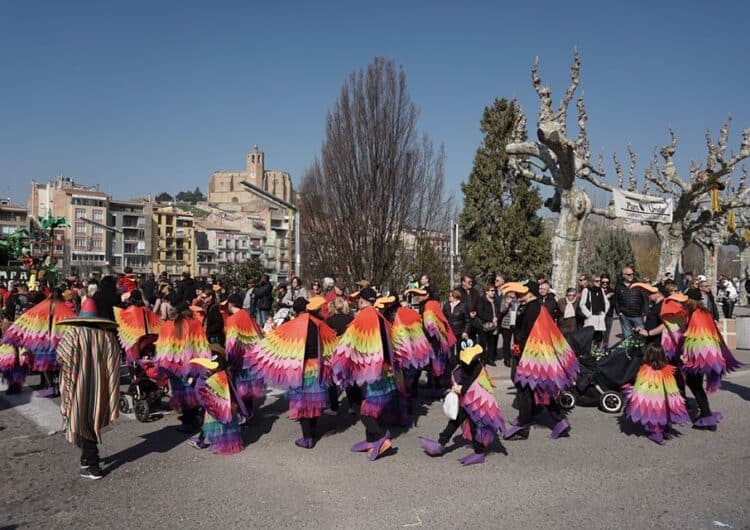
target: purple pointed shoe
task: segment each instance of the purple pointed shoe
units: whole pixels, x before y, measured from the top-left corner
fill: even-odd
[[[420,445],[427,454],[431,456],[439,456],[443,455],[445,451],[445,447],[440,443],[422,436],[418,437]]]
[[[374,461],[389,449],[392,445],[389,431],[387,431],[383,437],[372,444],[372,447],[369,452],[369,460]]]
[[[550,438],[557,439],[562,436],[568,435],[571,427],[567,419],[564,418],[558,422],[554,427],[550,434]]]
[[[527,440],[529,433],[529,425],[518,425],[517,420],[511,422],[509,427],[505,428],[502,433],[503,440],[520,439]]]
[[[351,451],[354,452],[365,452],[370,450],[373,446],[374,442],[369,442],[365,440],[363,440],[351,446]]]
[[[53,387],[48,387],[46,388],[41,390],[37,392],[38,397],[47,398],[55,397],[56,393],[56,389]]]
[[[485,462],[485,455],[481,453],[473,453],[458,460],[463,466],[467,466],[476,464],[480,464]]]
[[[702,429],[715,431],[719,420],[718,420],[716,416],[712,414],[712,415],[704,417],[698,418],[694,423],[693,427],[697,429]],[[721,417],[720,413],[716,413],[720,416]]]
[[[315,443],[314,439],[310,438],[300,438],[296,440],[295,441],[295,445],[302,448],[310,449],[314,447]]]
[[[662,431],[655,431],[648,434],[648,438],[652,441],[660,445],[664,445],[665,443],[663,433]]]

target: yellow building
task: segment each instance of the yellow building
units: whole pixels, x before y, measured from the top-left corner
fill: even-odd
[[[158,275],[164,272],[171,276],[178,276],[187,271],[193,276],[196,271],[196,249],[193,214],[170,205],[153,204],[152,209],[152,269],[154,274]]]

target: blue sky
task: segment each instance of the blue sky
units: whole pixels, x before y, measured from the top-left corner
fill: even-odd
[[[574,46],[580,51],[583,63],[582,86],[589,114],[589,134],[594,152],[622,153],[630,142],[644,164],[655,148],[668,140],[668,126],[679,134],[678,162],[685,171],[691,159],[705,159],[705,129],[716,132],[729,113],[733,116],[731,147],[738,149],[741,129],[750,125],[747,88],[750,84],[746,39],[750,4],[737,2],[593,2],[536,2],[525,7],[503,7],[502,2],[273,2],[10,2],[0,0],[0,194],[25,203],[30,179],[46,180],[61,173],[122,198],[153,192],[205,188],[212,170],[242,168],[246,151],[256,143],[266,152],[267,167],[289,171],[296,184],[321,148],[326,115],[347,75],[379,56],[390,57],[405,68],[411,96],[420,108],[419,127],[446,148],[448,187],[460,199],[460,182],[468,176],[480,138],[479,123],[483,108],[496,97],[518,97],[533,127],[538,106],[528,70],[535,56],[540,56],[542,78],[552,86],[556,102],[564,91]]]

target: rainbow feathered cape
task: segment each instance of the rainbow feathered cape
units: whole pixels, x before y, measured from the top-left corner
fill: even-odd
[[[302,388],[304,380],[304,362],[306,342],[309,324],[317,327],[319,342],[319,351],[318,355],[319,367],[319,383],[328,385],[331,379],[331,358],[338,339],[334,330],[316,317],[305,313],[275,328],[265,336],[258,345],[252,360],[252,365],[267,382],[285,389]]]
[[[552,319],[547,309],[543,305],[532,328],[519,361],[516,372],[515,382],[523,386],[533,389],[538,404],[546,404],[557,397],[559,393],[574,382],[579,370],[579,364],[574,352]]]
[[[401,307],[396,312],[392,327],[392,334],[394,361],[401,368],[409,368],[420,369],[429,365],[432,357],[432,348],[424,332],[421,315],[416,311],[406,307]]]
[[[668,359],[676,358],[680,353],[683,347],[684,335],[687,325],[689,317],[688,311],[684,304],[670,298],[666,298],[662,303],[661,314],[661,319],[664,325],[663,331],[661,337],[661,344]]]
[[[156,364],[175,376],[184,377],[197,374],[198,370],[196,366],[189,363],[192,358],[211,358],[210,346],[201,322],[197,318],[188,317],[179,322],[173,321],[164,322],[160,328],[159,337],[156,343]]]
[[[424,329],[426,334],[432,341],[435,346],[435,350],[432,359],[432,366],[434,375],[438,377],[443,374],[447,366],[447,359],[452,356],[453,352],[452,350],[457,341],[451,327],[438,302],[433,300],[428,300],[424,306],[422,316]]]
[[[706,375],[706,392],[712,393],[718,390],[722,377],[740,366],[727,346],[710,312],[699,306],[691,316],[685,334],[682,358],[684,372]]]
[[[627,399],[626,414],[635,423],[640,423],[650,432],[661,431],[669,425],[690,423],[689,417],[684,400],[680,394],[675,378],[676,367],[667,365],[659,370],[643,363],[636,377],[634,385],[625,389],[625,394]]]
[[[348,326],[341,338],[336,348],[331,361],[335,381],[342,386],[361,386],[375,383],[383,377],[384,365],[392,366],[391,354],[392,350],[391,327],[390,323],[373,307],[365,307],[357,315]]]
[[[115,306],[114,311],[115,320],[118,324],[118,339],[124,350],[128,361],[134,362],[140,359],[140,353],[137,347],[139,339],[148,334],[158,334],[161,328],[162,322],[158,316],[150,309],[144,306],[137,306],[133,305],[124,310]]]
[[[505,421],[501,410],[494,396],[492,380],[484,367],[478,377],[460,397],[460,404],[467,413],[472,422],[476,425],[476,440],[486,447],[490,444],[498,431],[504,431]],[[468,420],[463,425],[463,435],[465,439],[472,440]]]
[[[245,310],[240,310],[227,318],[225,322],[225,334],[226,338],[225,349],[228,361],[233,373],[233,379],[239,398],[243,400],[260,399],[265,396],[265,385],[263,380],[252,366],[254,353],[263,337],[262,329]]]
[[[63,302],[47,299],[37,304],[24,313],[14,322],[3,336],[3,342],[22,348],[30,350],[34,355],[34,369],[41,371],[58,369],[56,358],[56,348],[65,330],[65,326],[60,326],[56,323],[62,320],[76,317],[75,312],[65,306]]]
[[[238,416],[233,404],[231,387],[226,370],[222,370],[206,378],[201,377],[196,385],[196,392],[198,400],[205,410],[206,416],[204,420],[203,432],[206,439],[210,445],[210,449],[217,454],[222,455],[234,454],[243,451],[243,444]]]

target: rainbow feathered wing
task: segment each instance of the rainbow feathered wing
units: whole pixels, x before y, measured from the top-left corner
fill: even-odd
[[[725,374],[734,370],[741,365],[734,357],[725,342],[710,312],[703,308],[698,307],[692,314],[685,333],[682,358],[683,368],[686,372],[706,375],[706,392],[712,393],[718,390],[722,378]]]
[[[523,351],[516,371],[515,382],[532,389],[539,404],[545,404],[557,397],[559,393],[574,382],[579,370],[579,364],[574,352],[552,319],[547,309],[543,306],[532,328]]]
[[[426,335],[430,338],[434,348],[431,360],[434,375],[439,377],[444,373],[447,367],[447,359],[451,357],[457,340],[448,321],[438,303],[433,300],[428,300],[424,305],[422,317]]]
[[[76,317],[75,313],[61,302],[57,302],[47,299],[35,305],[17,319],[3,336],[3,342],[22,348],[30,350],[34,355],[34,369],[41,371],[57,369],[56,354],[55,350],[65,330],[65,326],[60,326],[56,323],[62,320]]]
[[[363,385],[367,383],[374,383],[382,378],[384,362],[390,363],[390,352],[384,350],[384,342],[387,348],[391,348],[390,325],[377,310],[372,307],[366,307],[359,312],[349,325],[341,338],[332,358],[332,365],[334,380],[342,386]]]
[[[139,360],[140,354],[137,347],[140,339],[148,334],[158,334],[161,328],[162,322],[156,314],[147,307],[131,306],[126,309],[114,307],[114,312],[115,320],[118,324],[118,339],[124,350],[128,361],[133,362]]]
[[[683,347],[684,335],[687,325],[689,316],[687,308],[680,302],[668,298],[663,301],[661,312],[661,318],[664,325],[661,343],[667,358],[672,359],[678,356]]]
[[[194,318],[186,318],[181,321],[178,326],[175,321],[167,321],[162,324],[156,344],[156,362],[158,366],[179,377],[197,374],[199,369],[194,365],[188,364],[190,360],[196,358],[207,358],[211,356],[209,343],[204,329],[200,321]]]
[[[675,367],[668,365],[660,369],[655,369],[643,363],[636,377],[634,385],[625,389],[625,394],[627,399],[626,414],[635,423],[639,423],[650,431],[658,431],[671,424],[682,424],[689,423],[689,417],[684,400],[680,394],[675,378]]]
[[[484,367],[478,377],[461,396],[460,403],[476,426],[476,437],[479,442],[486,446],[490,444],[497,431],[504,431],[505,421],[501,410],[494,395],[492,380]],[[470,431],[465,427],[463,433],[466,438],[470,439]]]
[[[227,317],[225,324],[225,348],[227,359],[232,366],[241,367],[248,365],[252,348],[259,343],[263,337],[263,333],[260,327],[250,315],[245,310],[241,310]]]
[[[319,356],[321,363],[319,376],[322,382],[329,381],[331,376],[331,358],[338,339],[334,330],[318,319],[308,314],[303,314],[275,328],[264,337],[255,350],[251,364],[268,383],[287,389],[298,388],[303,385],[303,378],[304,358],[308,328],[311,324],[317,326],[320,345]]]
[[[206,412],[219,422],[223,424],[228,424],[232,419],[232,407],[230,387],[226,371],[222,370],[205,379],[201,378],[196,385],[196,392],[199,400]]]
[[[397,310],[392,327],[392,338],[394,349],[394,362],[398,362],[399,368],[409,368],[420,369],[429,365],[432,357],[432,348],[425,334],[420,314],[414,310],[406,307],[402,307]]]

